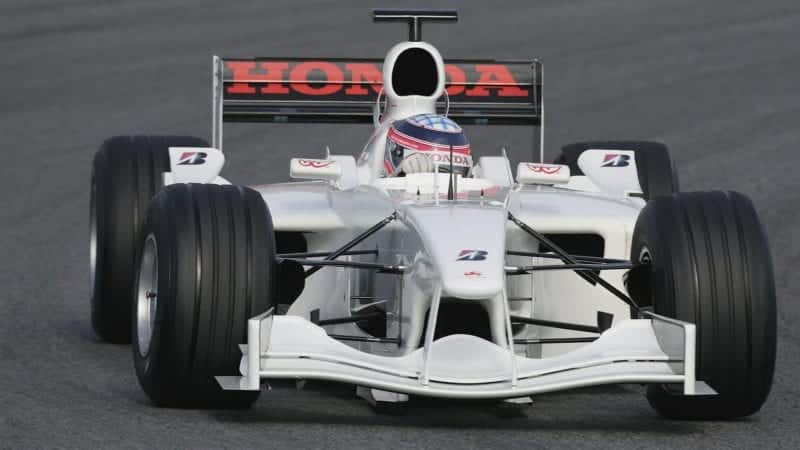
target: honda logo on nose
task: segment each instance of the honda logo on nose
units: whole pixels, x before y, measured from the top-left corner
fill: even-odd
[[[488,253],[487,251],[479,250],[461,250],[457,258],[457,261],[474,261],[485,260]]]

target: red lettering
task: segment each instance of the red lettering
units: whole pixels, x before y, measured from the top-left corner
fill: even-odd
[[[447,91],[448,95],[459,95],[463,93],[465,89],[466,75],[458,66],[448,64],[444,66],[447,78],[447,85],[448,83]]]
[[[476,87],[466,91],[466,96],[490,96],[489,89],[498,89],[498,95],[508,97],[528,96],[528,91],[518,87],[516,81],[508,70],[506,66],[498,64],[477,64],[475,68],[479,75]]]
[[[344,79],[344,73],[334,64],[321,61],[311,61],[298,64],[292,69],[289,80],[293,81],[292,86],[294,90],[302,94],[319,96],[328,95],[335,93],[341,89]],[[309,81],[308,75],[312,70],[317,70],[323,72],[325,76],[325,80],[320,80],[320,83],[325,83],[322,87],[313,87],[309,83],[297,81]]]
[[[232,72],[234,82],[226,89],[229,94],[255,94],[256,90],[249,82],[266,82],[266,84],[260,88],[261,93],[268,94],[286,94],[290,91],[286,86],[281,84],[279,81],[283,80],[283,74],[288,68],[288,63],[282,62],[263,62],[259,65],[263,72],[255,73],[253,71],[256,66],[256,62],[244,61],[226,61],[227,68]]]
[[[346,95],[368,95],[368,90],[361,83],[368,82],[375,93],[380,92],[382,81],[382,74],[374,64],[364,63],[349,63],[344,66],[351,74],[351,79],[353,83],[350,87],[345,90]]]

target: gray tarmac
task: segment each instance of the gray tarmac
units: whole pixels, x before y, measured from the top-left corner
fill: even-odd
[[[0,325],[0,448],[517,448],[800,448],[800,389],[797,381],[800,368],[800,291],[795,264],[800,264],[800,127],[800,2],[789,0],[742,2],[715,0],[550,0],[507,2],[401,2],[281,1],[201,1],[1,0],[0,7]],[[685,190],[725,189],[742,191],[753,199],[771,238],[779,300],[778,359],[773,393],[761,412],[751,418],[730,422],[681,422],[661,419],[651,410],[637,385],[579,390],[537,397],[533,406],[515,411],[484,403],[416,400],[401,415],[377,414],[347,386],[312,382],[302,391],[277,386],[263,395],[250,412],[231,412],[156,409],[136,383],[130,348],[98,342],[90,327],[87,243],[90,164],[94,151],[107,135],[138,133],[190,134],[209,138],[211,121],[210,56],[332,56],[379,57],[407,32],[401,24],[371,24],[369,13],[372,6],[458,7],[463,20],[457,25],[427,25],[423,36],[450,58],[540,58],[545,62],[546,142],[548,159],[565,143],[586,139],[654,139],[670,145]],[[359,152],[369,126],[239,125],[226,129],[227,177],[242,185],[287,180],[289,156],[321,156],[327,143],[336,153]],[[512,127],[499,129],[467,128],[476,154],[491,154],[504,145],[515,162],[531,158],[531,131]]]

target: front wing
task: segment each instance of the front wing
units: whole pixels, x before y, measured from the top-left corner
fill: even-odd
[[[695,379],[695,325],[645,312],[647,318],[624,321],[604,332],[597,340],[571,352],[556,357],[537,359],[517,355],[510,349],[471,335],[452,335],[441,338],[404,356],[383,356],[362,352],[328,336],[324,329],[301,317],[293,316],[275,316],[272,310],[248,320],[248,343],[242,346],[241,376],[217,376],[218,383],[226,390],[260,390],[261,379],[318,379],[344,382],[385,391],[424,396],[477,399],[518,397],[547,392],[594,385],[626,383],[680,384],[684,395],[713,395],[714,391],[704,383]]]

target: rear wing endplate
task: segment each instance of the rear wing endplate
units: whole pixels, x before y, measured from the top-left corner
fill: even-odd
[[[214,78],[213,91],[213,119],[212,146],[222,148],[222,122],[327,123],[372,123],[374,108],[382,91],[382,61],[377,59],[334,59],[278,58],[228,59],[215,56],[213,62]],[[446,94],[437,102],[438,110],[463,124],[531,125],[539,128],[542,122],[542,64],[538,61],[446,60]]]

